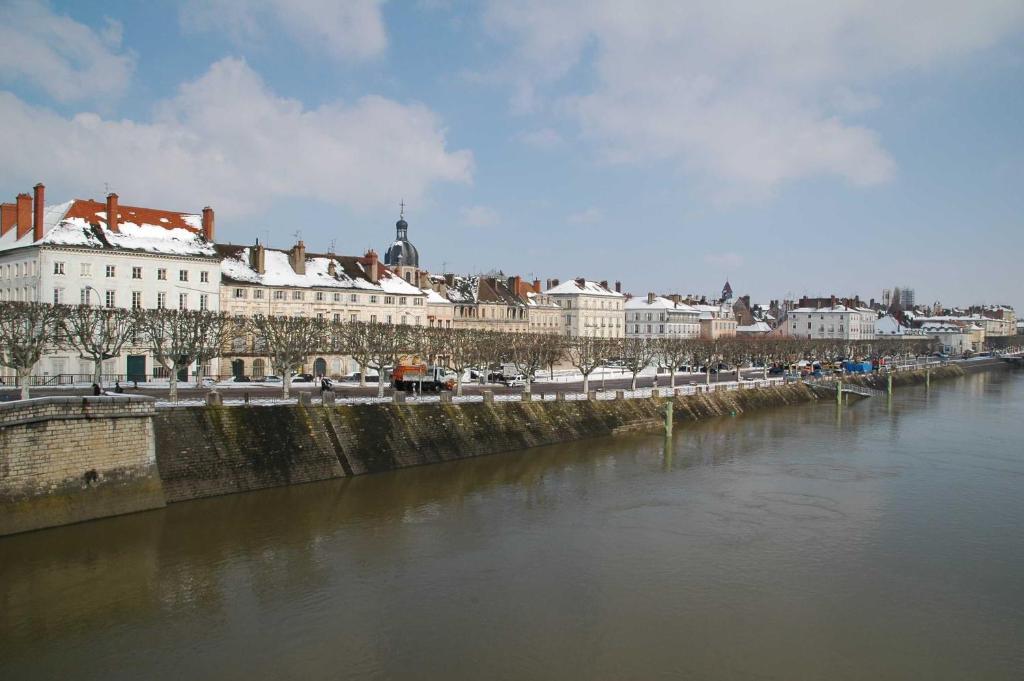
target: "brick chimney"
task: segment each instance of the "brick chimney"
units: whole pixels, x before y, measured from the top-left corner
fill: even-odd
[[[0,205],[0,236],[2,236],[8,232],[16,223],[16,205],[13,203],[4,203]]]
[[[833,308],[835,307],[837,302],[836,297],[835,295],[832,295],[830,300],[830,304]]]
[[[600,283],[603,289],[608,289],[608,281],[606,280],[602,280]]]
[[[202,232],[205,239],[210,242],[213,242],[214,238],[214,211],[211,207],[207,206],[203,208],[202,215]]]
[[[265,274],[265,248],[257,240],[256,244],[250,251],[250,267],[258,273],[261,274]]]
[[[16,238],[19,239],[25,235],[32,231],[32,197],[26,193],[21,193],[16,198],[16,223],[17,227],[16,234]]]
[[[585,287],[586,283],[586,282],[585,278],[579,277],[575,279],[575,283],[581,288]]]
[[[513,292],[515,296],[520,297],[524,296],[524,292],[522,289],[522,279],[520,275],[516,275],[513,279]]]
[[[34,188],[34,208],[33,231],[33,241],[37,241],[43,238],[44,226],[45,202],[44,198],[45,194],[45,186],[41,183],[37,183]]]
[[[305,274],[305,248],[303,240],[299,240],[297,244],[290,250],[290,262],[293,270],[296,274],[303,275]]]
[[[547,288],[551,288],[559,286],[560,282],[559,278],[555,278],[551,280],[551,285]]]
[[[375,284],[379,282],[380,276],[380,268],[378,255],[372,248],[365,253],[364,257],[360,259],[369,280]]]
[[[118,195],[115,193],[109,193],[106,199],[106,209],[108,229],[114,232],[119,232],[119,218]]]
[[[669,296],[668,296],[673,302],[677,307],[682,301],[682,297],[680,294],[676,293]]]
[[[654,303],[656,298],[656,294],[652,292],[648,292],[647,297],[647,302],[648,304],[652,304]]]
[[[621,281],[616,281],[615,284],[615,291],[616,293],[620,293],[622,292],[621,287]]]
[[[541,282],[540,280],[535,278],[532,283],[532,287],[534,292],[536,293],[540,293],[542,291],[541,286]]]

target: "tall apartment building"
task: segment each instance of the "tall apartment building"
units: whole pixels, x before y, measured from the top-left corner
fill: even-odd
[[[695,308],[681,301],[659,296],[649,292],[645,298],[632,298],[625,302],[625,337],[653,338],[698,338],[700,334],[700,312]]]
[[[597,282],[578,278],[559,283],[555,279],[544,293],[561,308],[564,321],[564,333],[569,336],[587,336],[603,338],[622,338],[625,334],[625,297],[620,291],[609,289],[607,281]]]

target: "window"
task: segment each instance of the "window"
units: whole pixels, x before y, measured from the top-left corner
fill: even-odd
[[[91,277],[91,263],[81,263],[80,268],[80,273],[82,277]]]
[[[359,302],[359,296],[356,294],[350,294],[350,302],[355,303]]]
[[[385,304],[394,304],[394,297],[392,296],[385,296],[384,301]]]
[[[141,292],[137,291],[132,291],[132,309],[141,309],[142,305],[142,296]]]
[[[253,292],[253,298],[256,299],[263,299],[264,297],[264,291],[261,289],[255,289]]]
[[[234,291],[233,297],[237,299],[244,299],[246,296],[246,290],[243,288],[235,288]]]
[[[157,279],[160,280],[166,280],[167,278],[167,270],[164,268],[158,268],[157,273]]]
[[[200,274],[200,282],[203,283],[208,283],[209,281],[209,272],[207,271],[201,271]]]
[[[200,298],[199,309],[202,311],[206,311],[208,308],[208,294],[200,294]]]
[[[377,321],[377,316],[375,315],[371,315],[370,322],[372,323],[376,323]]]
[[[116,276],[116,267],[113,265],[107,265],[105,269],[105,276],[108,278],[112,278]]]
[[[178,310],[187,310],[187,299],[188,293],[179,293],[179,303]]]
[[[157,309],[166,309],[166,292],[161,292],[157,294],[157,306],[156,304]]]
[[[418,306],[422,306],[424,304],[424,300],[421,298],[418,298],[414,299],[414,305]]]
[[[339,293],[334,293],[333,296],[333,301],[336,302],[340,302],[341,300],[341,294]]]
[[[390,314],[386,316],[386,323],[388,324],[392,324],[392,317]]]
[[[65,262],[54,262],[54,274],[59,275],[65,275]]]
[[[63,288],[53,288],[53,305],[59,305],[63,303]]]
[[[188,271],[186,270],[179,270],[179,281],[183,282],[187,282],[188,280]]]
[[[90,301],[89,302],[90,288],[82,288],[80,291],[80,305],[88,305]]]
[[[357,322],[357,315],[356,313],[352,313],[351,312],[349,321],[355,323],[353,322]]]
[[[281,290],[273,290],[273,300],[285,300],[285,291]]]
[[[105,293],[105,301],[106,307],[111,308],[115,307],[116,302],[115,291],[111,290],[107,290]]]
[[[402,325],[406,325],[407,323],[407,315],[402,315],[401,318],[401,323]]]
[[[405,297],[400,297],[399,300],[399,304],[402,305],[406,305],[407,303],[407,298]]]
[[[315,294],[315,300],[318,302],[322,302],[324,299],[324,293],[318,290]]]
[[[132,279],[142,279],[142,268],[135,265],[132,269]]]
[[[304,298],[304,292],[302,291],[297,291],[297,290],[292,292],[292,299],[295,300],[303,300]]]
[[[378,301],[378,296],[374,295],[370,295],[370,303],[375,305]]]
[[[333,316],[333,321],[336,322],[340,322],[341,320],[341,314],[339,313],[334,313]]]

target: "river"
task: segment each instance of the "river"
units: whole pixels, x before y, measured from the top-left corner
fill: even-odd
[[[156,679],[1020,679],[1024,674],[1024,374],[993,372],[898,392],[891,404],[877,396],[838,409],[830,401],[677,427],[671,447],[657,434],[618,436],[383,474],[183,503],[161,510],[0,539],[0,679]]]

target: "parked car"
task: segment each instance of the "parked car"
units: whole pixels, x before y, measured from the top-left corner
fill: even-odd
[[[365,381],[368,383],[374,383],[379,382],[379,376],[376,374],[370,374],[365,376]],[[360,382],[362,377],[361,372],[354,372],[351,376],[346,378],[346,380],[350,380],[353,382]]]
[[[281,377],[274,375],[266,375],[262,380],[263,382],[268,383],[282,383],[283,381]]]
[[[516,386],[525,386],[527,382],[525,376],[520,374],[503,379],[503,383],[507,386],[513,387]]]
[[[768,368],[768,375],[773,376],[782,375],[786,372],[785,367],[777,365]]]
[[[245,383],[246,382],[251,382],[251,378],[248,376],[241,375],[237,375],[233,378],[233,382]]]
[[[313,374],[303,373],[301,374],[294,374],[292,377],[292,383],[303,382],[312,382],[314,379]]]

